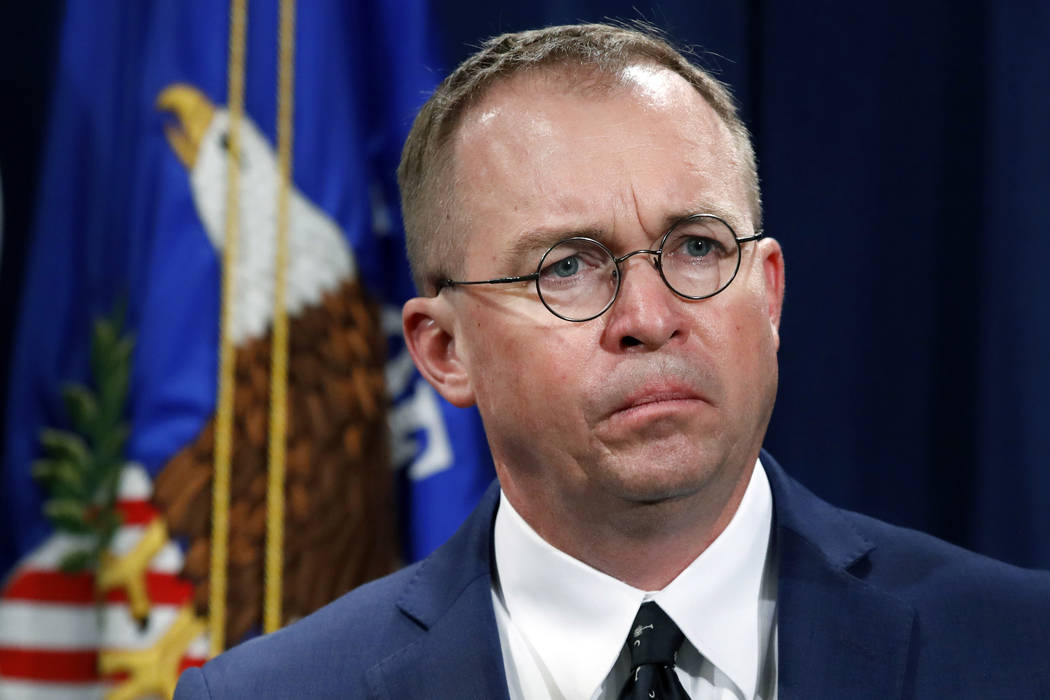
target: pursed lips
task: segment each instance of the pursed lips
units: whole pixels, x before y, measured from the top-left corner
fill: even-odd
[[[701,402],[715,406],[722,394],[720,378],[705,365],[689,358],[668,354],[638,359],[643,361],[622,363],[605,375],[601,392],[592,405],[594,409],[591,413],[593,425],[612,419],[624,419],[636,413],[640,417],[649,413],[658,414],[662,406],[672,413],[676,404],[683,409],[688,409],[690,403]]]
[[[678,386],[657,386],[647,385],[640,390],[631,394],[613,411],[612,415],[621,414],[636,409],[654,404],[681,401],[707,401],[704,397],[692,389]]]

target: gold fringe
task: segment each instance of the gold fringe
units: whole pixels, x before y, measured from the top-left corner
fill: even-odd
[[[294,76],[295,0],[280,0],[277,146],[279,176],[277,202],[274,303],[272,351],[267,508],[267,531],[265,568],[264,633],[274,632],[282,626],[282,581],[284,554],[285,463],[286,459],[288,358],[288,320],[285,299],[288,256],[288,209],[291,184]]]
[[[241,125],[244,111],[244,88],[247,0],[231,0],[228,72],[228,107],[230,116],[225,223],[225,242],[223,258],[220,345],[219,394],[216,411],[209,608],[209,630],[211,655],[217,655],[225,649],[225,605],[226,599],[232,441],[235,350],[231,332],[235,294],[235,279],[239,205],[239,169]]]

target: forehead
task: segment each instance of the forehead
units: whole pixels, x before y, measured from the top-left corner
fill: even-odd
[[[454,201],[466,241],[471,249],[482,236],[486,249],[510,246],[521,236],[547,232],[555,239],[560,233],[598,233],[616,245],[617,239],[640,231],[651,237],[661,234],[669,218],[689,212],[706,211],[724,216],[741,233],[749,222],[739,160],[728,128],[689,83],[672,71],[643,64],[624,68],[615,81],[550,70],[516,77],[497,84],[465,114],[451,144]]]

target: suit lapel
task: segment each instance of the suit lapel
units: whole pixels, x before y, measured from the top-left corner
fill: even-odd
[[[775,540],[778,559],[778,697],[782,700],[834,697],[883,699],[902,697],[915,615],[908,605],[863,581],[872,543],[857,532],[841,512],[817,498],[785,474],[773,458],[763,450],[762,457],[773,494],[776,523]],[[366,672],[372,695],[382,698],[476,697],[506,699],[508,694],[501,650],[491,599],[491,531],[499,494],[495,483],[458,533],[423,563],[398,600],[406,625],[413,626],[412,641]]]
[[[835,570],[824,562],[816,561],[809,544],[787,531],[778,544],[781,558],[778,591],[778,695],[781,700],[812,698],[888,699],[901,697],[914,616],[913,611],[904,604],[854,578],[848,572]]]
[[[761,455],[773,490],[776,518],[775,544],[778,557],[778,697],[782,700],[821,697],[877,698],[881,699],[902,697],[915,616],[912,607],[864,581],[873,544],[857,532],[841,512],[820,500],[789,478],[767,452]]]
[[[422,563],[415,576],[405,587],[397,603],[407,625],[414,626],[414,640],[367,671],[367,680],[373,696],[390,699],[448,697],[507,698],[508,694],[501,649],[491,596],[491,570],[492,524],[499,496],[498,486],[494,484],[486,493],[479,505],[456,534]]]

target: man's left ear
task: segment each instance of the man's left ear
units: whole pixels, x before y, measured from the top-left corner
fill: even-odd
[[[456,327],[453,311],[446,300],[441,297],[415,297],[404,304],[402,318],[405,342],[416,366],[427,381],[451,404],[463,408],[473,405],[475,401],[473,390],[467,369],[456,343]]]
[[[779,326],[785,289],[784,262],[782,251],[778,242],[772,238],[762,238],[758,243],[758,248],[762,262],[767,312],[777,347],[779,347]]]

